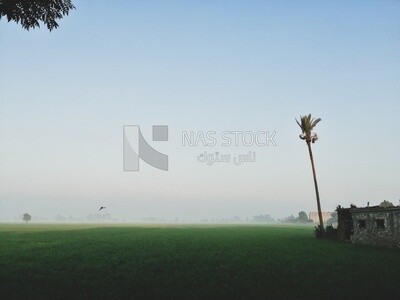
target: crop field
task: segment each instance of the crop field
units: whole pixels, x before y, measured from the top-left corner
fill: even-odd
[[[90,225],[0,224],[0,299],[123,299],[127,298],[134,299],[211,299],[231,298],[284,299],[388,299],[400,294],[400,252],[396,250],[314,239],[312,227],[281,226],[197,225]]]

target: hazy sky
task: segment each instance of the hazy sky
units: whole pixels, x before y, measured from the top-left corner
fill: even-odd
[[[299,129],[294,119],[301,114],[311,113],[323,119],[316,129],[321,139],[313,146],[323,211],[333,211],[338,204],[375,205],[385,199],[398,204],[400,197],[400,2],[396,1],[253,1],[242,3],[227,1],[117,1],[75,1],[76,10],[60,22],[60,28],[50,33],[45,27],[27,32],[15,23],[0,22],[0,221],[12,220],[25,212],[51,220],[57,215],[84,217],[104,205],[113,217],[134,220],[150,216],[161,218],[213,218],[267,214],[279,218],[303,210],[317,210],[310,163],[305,143],[298,138]],[[182,131],[209,131],[276,131],[276,147],[182,147]],[[122,172],[122,127],[126,124],[140,125],[144,136],[155,149],[169,155],[170,171],[164,172],[141,162],[139,172]],[[256,162],[241,165],[219,164],[208,166],[197,161],[197,156],[204,151],[235,155],[256,151]],[[152,142],[152,124],[169,125],[169,142]]]

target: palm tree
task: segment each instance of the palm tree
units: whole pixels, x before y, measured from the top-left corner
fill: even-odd
[[[308,147],[312,168],[314,182],[317,202],[318,215],[319,215],[320,230],[324,230],[323,220],[322,215],[320,200],[318,187],[314,162],[311,146],[311,143],[315,143],[318,139],[317,134],[313,132],[314,127],[322,120],[319,118],[315,119],[310,115],[302,116],[300,118],[300,122],[296,119],[297,124],[298,124],[303,132],[299,135],[300,139],[305,140]]]

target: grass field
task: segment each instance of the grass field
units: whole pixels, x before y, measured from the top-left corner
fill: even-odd
[[[393,298],[400,294],[400,252],[396,250],[348,244],[327,240],[318,240],[313,237],[312,227],[276,226],[228,226],[164,225],[140,226],[69,225],[1,224],[0,229],[0,299],[31,298],[37,299],[72,298],[108,299],[128,298],[133,299],[152,298],[207,299],[214,298],[312,299],[316,298],[337,299],[360,299]]]

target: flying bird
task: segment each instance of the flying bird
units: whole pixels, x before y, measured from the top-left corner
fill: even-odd
[[[106,208],[107,207],[102,207],[104,206],[100,207],[99,211]]]

